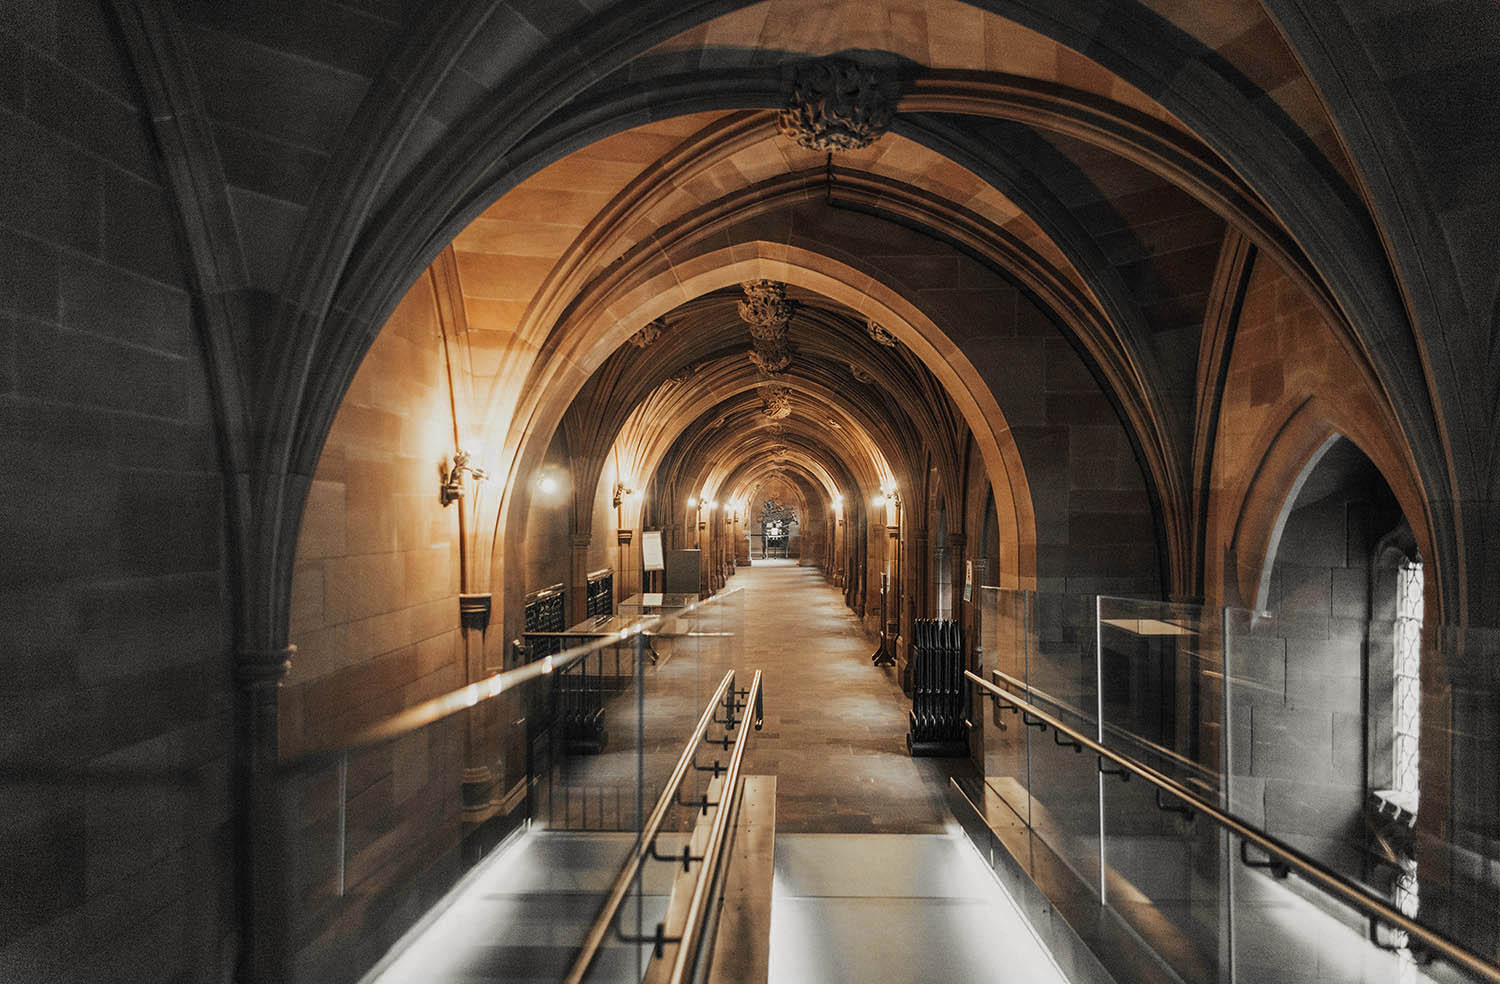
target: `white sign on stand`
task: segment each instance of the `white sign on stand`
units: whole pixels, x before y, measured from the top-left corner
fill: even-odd
[[[963,592],[963,599],[966,603],[972,601],[973,571],[973,560],[966,561],[965,576],[965,582]]]
[[[642,551],[642,571],[664,571],[664,557],[661,531],[643,531],[641,543]]]

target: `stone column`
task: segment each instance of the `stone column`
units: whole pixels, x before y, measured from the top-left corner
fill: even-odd
[[[950,570],[950,580],[952,599],[952,618],[962,620],[963,601],[962,596],[966,560],[965,556],[966,534],[950,532],[947,536],[947,545],[949,550]]]
[[[591,531],[586,533],[573,533],[570,537],[570,566],[568,607],[569,625],[575,625],[586,617],[586,599],[589,549],[592,541]]]
[[[481,708],[472,708],[466,713],[464,766],[461,775],[461,821],[468,832],[494,817],[500,805],[496,787],[499,782],[500,748],[493,726],[495,707],[491,703]],[[491,597],[487,594],[465,594],[460,596],[461,643],[465,651],[466,683],[474,683],[487,677],[492,670],[485,665],[484,638],[489,622]]]
[[[899,660],[904,659],[901,618],[903,591],[903,580],[901,576],[900,522],[894,525],[887,525],[888,547],[889,592],[886,621],[883,631],[886,637],[889,655]]]
[[[631,546],[633,539],[633,529],[622,528],[617,531],[617,539],[619,547],[619,559],[614,584],[616,594],[615,605],[617,609],[619,603],[633,594],[634,590],[631,586],[633,573],[637,565]]]
[[[236,746],[237,792],[243,879],[240,889],[242,925],[250,928],[241,957],[244,980],[290,980],[291,927],[287,923],[292,902],[284,834],[288,822],[281,805],[279,769],[279,691],[296,651],[295,645],[279,649],[241,651],[236,655],[235,682],[238,740]]]

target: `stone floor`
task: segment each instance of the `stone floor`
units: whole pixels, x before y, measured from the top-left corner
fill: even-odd
[[[740,667],[762,670],[766,698],[764,730],[752,738],[744,771],[778,776],[777,828],[780,833],[941,833],[952,829],[952,818],[943,798],[950,774],[972,774],[966,760],[911,759],[904,745],[910,701],[902,693],[893,669],[871,666],[875,641],[866,635],[840,594],[817,569],[797,567],[795,561],[769,560],[739,570],[728,586],[745,588],[745,648]]]

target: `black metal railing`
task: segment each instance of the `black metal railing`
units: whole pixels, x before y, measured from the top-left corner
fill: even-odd
[[[612,568],[606,568],[588,574],[586,578],[585,601],[585,617],[607,616],[614,613],[614,572]]]
[[[566,592],[564,585],[558,584],[535,592],[527,596],[524,607],[524,629],[525,633],[560,632],[567,627]],[[525,658],[530,661],[563,651],[563,642],[562,638],[538,639],[530,644]]]

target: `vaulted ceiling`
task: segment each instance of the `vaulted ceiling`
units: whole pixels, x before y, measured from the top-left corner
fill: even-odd
[[[788,76],[810,58],[839,54],[894,80],[897,116],[874,143],[831,153],[805,147],[779,130],[776,110],[736,107],[732,90],[718,96],[722,109],[675,114],[608,133],[545,165],[485,207],[453,240],[452,248],[479,376],[492,380],[484,416],[502,422],[523,406],[539,354],[568,345],[558,331],[584,305],[609,308],[621,269],[652,254],[672,255],[681,237],[753,217],[772,200],[825,202],[828,206],[872,213],[946,243],[954,259],[915,273],[941,287],[961,258],[976,258],[1018,285],[1078,346],[1118,407],[1166,510],[1188,511],[1195,423],[1204,413],[1199,375],[1204,323],[1223,254],[1248,238],[1273,252],[1334,315],[1328,291],[1264,201],[1172,112],[1099,62],[1018,23],[960,3],[795,3],[778,0],[729,13],[656,45],[577,98],[582,105],[632,89],[670,94],[674,79],[773,70]],[[736,307],[743,294],[732,286],[672,299],[640,346],[613,340],[579,357],[591,377],[574,396],[564,427],[581,483],[591,489],[611,452],[647,479],[664,467],[685,486],[739,496],[770,473],[790,473],[826,498],[911,482],[935,467],[940,495],[954,496],[968,435],[963,414],[924,362],[899,342],[873,339],[868,316],[826,296],[793,286],[788,367],[768,375],[749,361],[752,341]],[[1256,3],[1169,11],[1197,41],[1218,47],[1227,72],[1262,96],[1276,122],[1347,199],[1347,162],[1305,80]],[[767,385],[788,391],[790,415],[773,421],[764,410]],[[849,241],[853,253],[879,245]]]

